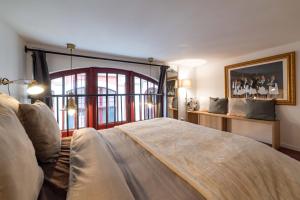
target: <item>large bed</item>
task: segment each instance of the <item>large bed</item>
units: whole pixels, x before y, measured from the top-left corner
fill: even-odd
[[[263,144],[248,138],[182,121],[166,118],[160,118],[131,123],[104,130],[96,130],[92,128],[87,128],[76,130],[72,137],[61,139],[59,128],[51,110],[43,102],[37,102],[33,104],[21,104],[5,95],[0,105],[0,199],[11,200],[31,200],[35,199],[44,200],[148,200],[181,200],[228,199],[232,200],[261,199],[280,199],[285,200],[300,199],[300,163],[293,159]]]
[[[159,118],[151,120],[132,123],[105,130],[84,129],[78,130],[70,140],[70,168],[66,196],[68,200],[86,199],[90,200],[107,199],[186,199],[190,200],[197,199],[300,199],[300,166],[299,162],[263,144],[248,138],[168,118]]]

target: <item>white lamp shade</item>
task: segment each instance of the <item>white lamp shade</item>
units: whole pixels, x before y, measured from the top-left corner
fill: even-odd
[[[189,79],[181,79],[183,80],[179,80],[179,87],[182,88],[191,88],[192,86],[191,80]]]

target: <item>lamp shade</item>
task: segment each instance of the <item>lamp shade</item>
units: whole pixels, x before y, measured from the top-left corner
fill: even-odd
[[[181,79],[183,80],[179,80],[179,87],[182,88],[191,88],[192,86],[191,80],[189,79]]]
[[[28,84],[27,93],[30,95],[37,95],[43,93],[45,89],[43,87],[36,82],[38,81],[33,80]]]

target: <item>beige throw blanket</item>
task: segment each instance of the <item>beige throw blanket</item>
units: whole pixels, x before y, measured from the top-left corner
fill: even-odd
[[[208,199],[228,199],[232,200],[263,199],[280,199],[285,200],[300,199],[300,163],[293,159],[263,144],[248,138],[176,120],[162,118],[122,125],[117,128],[125,133],[141,145],[176,173],[188,182]]]

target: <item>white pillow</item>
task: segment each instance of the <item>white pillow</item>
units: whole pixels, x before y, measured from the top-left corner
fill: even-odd
[[[228,107],[228,111],[227,115],[237,116],[241,117],[245,117],[246,115],[246,100],[243,98],[232,98],[230,99],[229,100]]]
[[[14,112],[9,108],[8,108],[0,103],[0,200],[37,200],[43,181],[43,173],[37,162],[33,146],[24,129]]]

